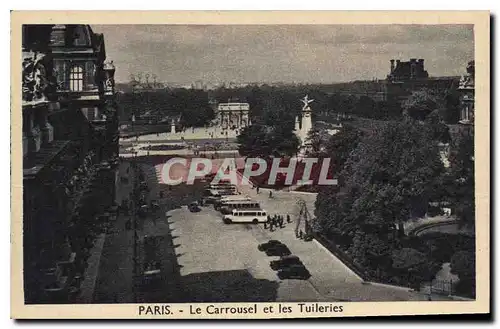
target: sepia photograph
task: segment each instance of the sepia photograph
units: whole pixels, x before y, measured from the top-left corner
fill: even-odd
[[[362,15],[338,13],[301,20],[299,14],[268,13],[252,24],[255,13],[201,14],[187,19],[175,13],[126,20],[134,14],[107,15],[78,12],[66,16],[53,13],[13,12],[12,77],[13,81],[12,134],[12,214],[13,318],[57,318],[57,311],[68,317],[97,318],[287,318],[374,315],[391,315],[390,305],[394,305],[394,314],[484,313],[489,311],[489,12],[416,14],[389,15],[379,24],[372,19],[381,13]]]

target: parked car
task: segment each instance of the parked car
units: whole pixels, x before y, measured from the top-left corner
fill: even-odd
[[[193,202],[188,205],[188,209],[192,212],[197,212],[201,211],[201,209],[198,204],[197,202]]]
[[[260,251],[264,251],[271,247],[275,245],[282,244],[280,241],[276,240],[270,240],[266,243],[263,243],[258,245],[258,250]]]
[[[278,260],[274,260],[270,262],[270,266],[273,270],[277,270],[293,265],[302,265],[302,263],[299,258],[299,257],[294,255],[291,255],[282,257]]]
[[[306,280],[310,278],[311,276],[310,272],[306,269],[304,265],[300,264],[296,264],[280,269],[277,274],[280,279],[301,279]]]
[[[265,251],[267,256],[286,256],[291,255],[291,252],[287,246],[283,244],[278,244],[270,247]]]

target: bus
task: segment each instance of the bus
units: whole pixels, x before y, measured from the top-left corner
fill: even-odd
[[[238,192],[234,189],[235,190],[221,190],[205,189],[203,195],[203,199],[205,203],[214,203],[220,200],[225,197],[238,196]]]
[[[221,213],[226,214],[230,214],[234,208],[235,209],[248,210],[250,209],[255,210],[260,210],[261,208],[259,203],[255,201],[251,200],[232,200],[230,201],[222,201],[221,204],[220,209]]]
[[[239,223],[254,223],[252,224],[265,223],[267,220],[267,215],[266,211],[261,209],[257,210],[253,210],[233,209],[231,214],[224,215],[223,220],[224,224]]]
[[[231,194],[233,195],[221,195],[219,199],[214,202],[214,209],[218,210],[222,205],[228,202],[233,201],[250,201],[251,199],[249,196],[245,195],[235,194]]]
[[[208,189],[215,190],[236,190],[236,186],[231,184],[210,184],[208,187]]]

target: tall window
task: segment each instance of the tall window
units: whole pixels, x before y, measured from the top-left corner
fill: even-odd
[[[82,91],[83,89],[83,84],[84,74],[82,66],[76,65],[78,66],[73,66],[70,71],[70,90],[73,91]]]

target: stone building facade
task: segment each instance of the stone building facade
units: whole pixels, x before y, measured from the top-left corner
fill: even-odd
[[[455,88],[458,82],[458,77],[430,77],[424,66],[424,59],[418,59],[412,58],[408,61],[405,61],[390,59],[390,71],[384,82],[384,100],[394,103],[398,103],[400,104],[410,96],[412,92],[424,88],[436,91],[443,91]]]
[[[114,203],[118,149],[118,125],[114,89],[114,67],[104,63],[106,57],[103,35],[94,33],[89,25],[23,25],[22,57],[23,179],[23,247],[25,300],[27,304],[72,302],[79,292],[79,286],[85,277],[88,258],[93,244],[101,229],[100,221],[104,221],[103,214],[112,210]]]

